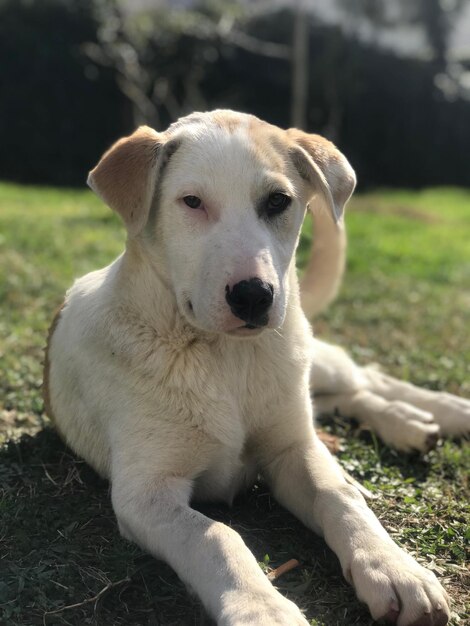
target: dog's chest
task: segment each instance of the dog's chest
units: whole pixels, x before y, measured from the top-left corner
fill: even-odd
[[[258,469],[255,457],[244,450],[240,450],[224,446],[219,449],[217,453],[211,457],[209,467],[197,477],[194,483],[193,497],[196,501],[219,500],[231,504],[236,495],[253,485],[257,477]]]
[[[231,502],[236,494],[254,483],[258,470],[256,456],[255,437],[277,419],[281,418],[291,386],[285,374],[286,368],[293,374],[298,376],[299,364],[285,362],[287,358],[279,348],[276,352],[261,345],[255,345],[242,342],[228,342],[214,345],[194,344],[184,352],[184,367],[176,367],[166,379],[165,391],[174,399],[168,398],[169,402],[180,402],[182,415],[186,415],[188,427],[194,427],[205,433],[210,444],[210,452],[204,460],[204,468],[196,477],[194,485],[194,497],[201,500],[216,499]]]
[[[171,441],[171,449],[176,451],[173,457],[183,466],[174,468],[193,478],[195,498],[231,501],[237,492],[255,481],[258,469],[255,441],[264,430],[268,431],[276,421],[285,417],[289,402],[304,367],[303,359],[298,356],[302,351],[292,349],[292,342],[283,341],[277,336],[271,341],[239,341],[222,338],[210,341],[189,335],[186,342],[180,333],[177,341],[157,341],[151,349],[147,349],[145,359],[136,358],[133,362],[133,385],[140,403],[145,398],[149,426],[154,432],[156,440]]]

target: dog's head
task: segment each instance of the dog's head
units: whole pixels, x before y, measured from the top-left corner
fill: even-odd
[[[174,293],[180,313],[194,326],[207,331],[222,332],[240,336],[254,336],[266,328],[276,328],[282,325],[286,311],[291,267],[307,205],[317,199],[320,210],[324,207],[336,221],[341,220],[344,206],[354,189],[355,175],[345,157],[326,139],[294,129],[284,131],[249,115],[225,110],[207,113],[196,113],[181,119],[162,134],[144,126],[110,148],[89,175],[88,184],[109,206],[120,214],[127,228],[129,237],[140,246]]]

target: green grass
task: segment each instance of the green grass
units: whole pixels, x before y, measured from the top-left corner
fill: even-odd
[[[107,264],[123,249],[124,231],[112,213],[89,192],[33,188],[4,184],[0,188],[0,436],[4,443],[0,453],[0,623],[7,625],[96,624],[102,626],[209,624],[196,599],[189,595],[170,568],[119,537],[109,500],[108,486],[66,448],[46,423],[40,392],[43,349],[48,323],[74,277]],[[452,189],[433,189],[420,192],[384,191],[356,196],[348,209],[349,263],[341,295],[330,311],[315,323],[317,334],[345,345],[360,362],[378,361],[390,372],[422,385],[470,396],[470,192]],[[469,607],[465,605],[469,581],[464,569],[468,556],[470,446],[464,442],[446,442],[424,457],[396,453],[353,425],[330,418],[323,427],[341,437],[340,459],[347,469],[380,497],[370,503],[392,535],[421,561],[431,566],[444,580],[454,600],[453,625],[469,623]],[[266,489],[260,484],[230,509],[217,505],[203,507],[205,512],[237,529],[263,566],[274,567],[294,557],[302,566],[279,580],[280,589],[304,608],[312,624],[331,626],[373,623],[343,579],[336,559],[322,542],[273,501]],[[298,255],[303,258],[309,239],[308,226]]]

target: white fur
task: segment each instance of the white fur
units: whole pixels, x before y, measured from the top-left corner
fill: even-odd
[[[436,578],[394,544],[355,488],[347,484],[339,468],[314,432],[309,383],[313,355],[313,387],[335,399],[354,396],[363,390],[394,398],[394,382],[357,367],[337,348],[315,341],[301,307],[293,256],[307,202],[314,192],[283,154],[273,162],[253,147],[248,116],[238,115],[240,123],[235,131],[213,123],[212,114],[198,114],[176,124],[165,138],[182,140],[159,179],[154,216],[143,231],[130,234],[126,252],[108,267],[78,279],[70,290],[49,346],[50,403],[58,426],[70,445],[112,483],[112,499],[121,533],[165,561],[195,590],[219,625],[307,625],[299,610],[273,588],[236,532],[191,509],[190,498],[232,500],[237,491],[253,482],[259,472],[266,478],[277,498],[309,527],[322,534],[339,557],[344,573],[375,618],[398,613],[399,626],[445,624],[449,611],[445,593]],[[274,285],[275,296],[267,327],[250,331],[231,313],[225,299],[225,286],[255,275]],[[287,212],[274,224],[256,214],[256,201],[274,185],[281,185],[294,198]],[[205,211],[189,210],[180,199],[187,194],[204,198]],[[427,427],[430,418],[422,410],[417,422]],[[335,164],[333,179],[338,183],[340,172]]]

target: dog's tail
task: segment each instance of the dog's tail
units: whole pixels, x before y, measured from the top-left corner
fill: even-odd
[[[313,220],[313,242],[308,261],[300,283],[302,307],[307,318],[311,319],[327,307],[330,302],[335,298],[339,289],[345,266],[347,239],[343,220],[336,224],[329,214],[321,205],[312,210]]]

